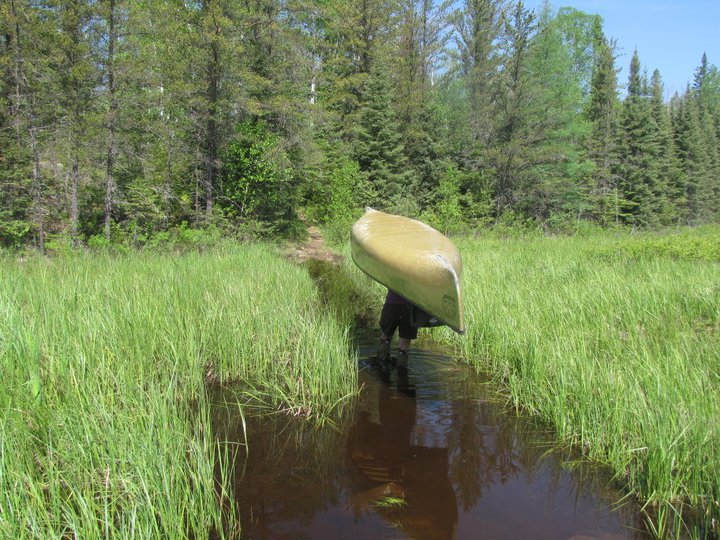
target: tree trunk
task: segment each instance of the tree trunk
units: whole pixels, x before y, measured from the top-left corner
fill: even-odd
[[[15,100],[11,107],[13,119],[13,124],[16,132],[16,136],[19,146],[22,146],[21,133],[21,93],[20,89],[21,85],[22,59],[20,44],[20,27],[17,16],[15,2],[11,2],[13,16],[15,19],[15,59],[14,57]],[[8,40],[8,45],[11,43]]]
[[[204,0],[203,8],[210,19],[212,26],[211,34],[207,36],[209,44],[209,57],[207,66],[206,91],[206,111],[207,117],[204,147],[204,164],[205,168],[203,181],[205,196],[205,217],[206,221],[211,218],[214,200],[214,189],[216,180],[219,144],[218,115],[220,107],[219,99],[220,95],[220,76],[222,68],[220,61],[220,49],[221,29],[216,19],[211,2]]]
[[[114,51],[116,39],[115,26],[115,0],[109,0],[108,27],[109,25],[108,61],[107,65],[108,75],[108,87],[110,102],[108,121],[108,144],[106,162],[105,202],[104,209],[105,213],[104,220],[104,229],[105,237],[109,242],[111,234],[112,211],[114,204],[114,194],[115,190],[114,173],[114,164],[116,152],[115,132],[118,107],[116,92],[114,65]]]
[[[34,100],[31,89],[27,82],[22,51],[21,30],[15,2],[11,0],[11,9],[15,23],[14,58],[14,80],[15,100],[11,107],[14,127],[19,146],[22,146],[23,100],[26,104],[26,116],[25,120],[30,140],[31,157],[33,166],[32,171],[32,182],[31,186],[32,208],[30,214],[31,220],[35,224],[37,232],[37,246],[40,252],[44,254],[45,250],[44,205],[43,183],[42,179],[34,109]],[[26,85],[24,97],[21,88]]]
[[[33,181],[32,185],[33,215],[33,220],[37,228],[38,240],[38,248],[41,254],[45,254],[45,240],[44,217],[45,211],[43,201],[43,185],[40,164],[39,152],[36,134],[36,129],[34,126],[34,119],[31,114],[30,121],[31,126],[29,130],[30,134],[31,150],[33,162]]]
[[[78,228],[79,218],[78,195],[79,169],[79,158],[76,150],[71,173],[71,190],[70,213],[70,222],[72,246],[77,248],[78,242]],[[73,141],[76,145],[78,140],[74,137]]]

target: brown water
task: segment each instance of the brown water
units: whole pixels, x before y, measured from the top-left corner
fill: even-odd
[[[509,413],[488,381],[436,352],[412,351],[408,368],[380,368],[367,359],[375,352],[368,346],[360,348],[360,381],[363,390],[349,415],[336,426],[318,429],[301,420],[280,415],[246,418],[248,447],[242,451],[233,473],[233,489],[242,525],[242,537],[248,539],[575,539],[642,539],[650,537],[641,530],[643,521],[634,505],[614,507],[621,495],[609,487],[609,472],[585,463],[574,463],[550,449],[551,437],[529,419]],[[240,418],[230,406],[221,420],[221,437],[244,441]]]

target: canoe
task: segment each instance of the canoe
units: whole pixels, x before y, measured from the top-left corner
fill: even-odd
[[[465,332],[462,297],[462,262],[460,254],[455,245],[443,234],[422,222],[401,216],[389,214],[368,208],[365,213],[353,226],[351,232],[351,255],[356,265],[371,278],[402,296],[412,303],[461,334]]]

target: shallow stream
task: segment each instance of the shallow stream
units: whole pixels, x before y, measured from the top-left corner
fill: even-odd
[[[453,361],[438,351],[412,351],[407,369],[377,366],[371,359],[375,343],[366,343],[359,348],[361,393],[345,419],[335,426],[316,429],[303,420],[280,415],[245,418],[246,426],[228,416],[220,430],[230,440],[245,441],[244,428],[250,445],[241,452],[233,472],[233,489],[242,525],[243,539],[553,539],[644,539],[643,520],[636,505],[615,506],[622,495],[610,487],[609,472],[589,463],[575,463],[551,449],[552,437],[530,419],[512,413],[499,398],[495,386],[469,368]]]

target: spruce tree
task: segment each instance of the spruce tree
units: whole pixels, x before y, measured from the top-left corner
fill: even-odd
[[[699,207],[701,203],[699,199],[698,187],[703,184],[703,179],[706,173],[704,147],[701,135],[700,120],[696,101],[693,97],[692,90],[688,87],[685,93],[681,99],[676,100],[676,110],[674,124],[674,134],[683,173],[685,177],[685,186],[686,212],[684,216],[685,221],[690,224],[697,224],[699,219]]]
[[[699,118],[701,136],[705,157],[704,172],[698,182],[698,218],[700,222],[711,222],[720,220],[720,148],[720,76],[716,67],[708,62],[707,55],[703,54],[700,66],[696,69],[693,86],[692,98],[696,101]]]
[[[29,36],[19,18],[18,7],[15,2],[5,2],[0,5],[0,245],[8,247],[20,245],[29,237],[33,227],[30,209],[32,204],[31,189],[32,154],[29,150],[29,131],[33,127],[29,125],[28,108],[33,102],[31,91],[28,87],[26,69],[27,62],[25,45]],[[38,226],[38,233],[42,239],[42,226]]]
[[[454,12],[452,19],[455,35],[455,43],[458,54],[459,68],[464,80],[470,112],[469,122],[472,141],[468,146],[471,153],[467,158],[472,159],[472,154],[476,147],[486,147],[494,140],[493,121],[497,108],[496,99],[500,59],[497,53],[497,43],[503,31],[502,2],[495,0],[465,0],[462,6]]]
[[[437,5],[430,0],[406,0],[401,2],[397,32],[396,67],[394,74],[397,91],[397,112],[409,167],[412,171],[413,181],[412,193],[423,207],[428,204],[444,170],[442,143],[443,131],[439,126],[434,77],[443,48],[448,38],[446,15],[448,3]]]
[[[522,128],[517,135],[523,150],[522,155],[526,166],[520,194],[525,213],[543,222],[558,226],[585,216],[589,210],[588,195],[588,175],[591,165],[583,146],[592,125],[582,113],[587,99],[587,87],[590,83],[594,17],[570,8],[564,8],[554,15],[546,8],[539,14],[538,29],[529,49],[527,94],[522,110]]]
[[[326,9],[328,20],[326,31],[327,47],[324,52],[322,81],[317,90],[318,101],[329,114],[329,136],[339,138],[345,143],[353,143],[356,134],[360,111],[372,65],[372,59],[381,57],[383,48],[391,44],[393,40],[388,39],[391,33],[391,20],[395,2],[385,2],[381,0],[364,0],[360,2],[345,0],[338,0],[329,3]]]
[[[101,76],[94,54],[92,38],[95,30],[95,4],[87,0],[72,0],[65,2],[57,2],[57,8],[54,12],[58,24],[57,44],[60,55],[60,64],[57,71],[59,93],[57,102],[58,116],[66,118],[63,122],[58,124],[60,136],[64,143],[60,155],[69,171],[68,215],[69,219],[68,228],[74,247],[80,243],[81,212],[84,208],[80,201],[87,196],[93,166],[92,155],[89,151],[93,149],[97,132],[96,115],[98,107],[97,90],[100,86]]]
[[[592,203],[596,217],[602,224],[619,218],[617,179],[613,172],[617,167],[617,125],[618,119],[617,70],[614,64],[614,44],[608,41],[603,32],[601,19],[597,16],[593,24],[594,46],[594,55],[589,100],[585,113],[592,126],[592,132],[588,142],[589,155],[594,162],[595,166],[592,176]]]
[[[628,94],[624,102],[621,114],[619,175],[623,202],[625,209],[623,217],[627,223],[645,227],[659,224],[659,202],[660,170],[657,159],[660,153],[658,127],[652,113],[651,103],[648,94],[647,78],[640,70],[639,57],[636,50],[631,60],[628,86]]]
[[[365,203],[407,214],[417,212],[410,189],[403,144],[400,129],[393,106],[393,98],[387,75],[378,64],[373,69],[363,96],[362,104],[354,149],[354,155],[373,190],[372,200]]]
[[[524,8],[523,2],[518,1],[504,26],[502,53],[504,57],[500,74],[498,98],[500,106],[496,119],[496,137],[489,157],[496,174],[496,197],[498,214],[513,208],[523,191],[528,187],[525,181],[528,165],[537,159],[533,153],[538,147],[534,144],[528,144],[527,138],[534,136],[528,121],[535,116],[530,109],[536,103],[528,66],[530,55],[531,40],[536,30],[535,14]]]
[[[701,64],[696,71],[693,85],[688,87],[684,95],[676,100],[675,112],[673,116],[673,123],[676,145],[686,179],[685,190],[687,202],[687,213],[685,217],[688,223],[699,224],[717,221],[719,217],[720,182],[718,178],[720,171],[718,152],[718,140],[714,110],[715,104],[720,102],[720,88],[716,68],[707,62],[707,58],[704,54]]]
[[[676,151],[669,110],[663,99],[663,85],[660,73],[657,69],[653,73],[651,81],[651,94],[652,116],[657,127],[659,179],[656,191],[658,202],[658,218],[660,223],[664,225],[678,222],[682,215],[685,207],[684,186],[684,181]]]

